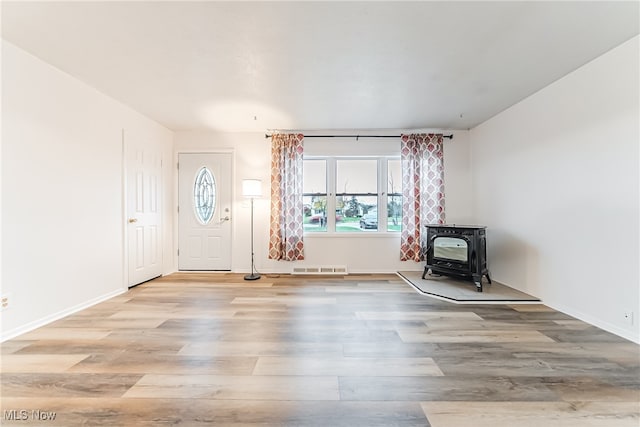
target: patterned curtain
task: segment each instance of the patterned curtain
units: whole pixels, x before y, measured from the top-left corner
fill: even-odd
[[[403,199],[403,213],[401,239],[401,260],[413,260],[417,262],[424,260],[423,246],[427,242],[423,241],[426,236],[424,226],[430,224],[445,224],[444,187],[443,145],[443,134],[402,134],[401,139],[401,156]]]
[[[304,259],[303,240],[303,134],[276,134],[272,135],[271,160],[271,215],[270,224],[269,259],[292,261]]]

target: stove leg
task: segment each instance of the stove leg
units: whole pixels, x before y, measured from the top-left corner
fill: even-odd
[[[472,277],[473,281],[476,286],[477,293],[478,292],[483,292],[482,279],[482,275],[480,275],[474,274]]]

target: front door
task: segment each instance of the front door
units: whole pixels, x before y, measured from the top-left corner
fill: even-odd
[[[179,158],[179,233],[178,266],[179,270],[207,271],[212,270],[231,271],[231,168],[232,158],[230,153],[202,153],[194,154],[180,153]]]
[[[128,286],[130,287],[162,275],[162,219],[161,210],[162,180],[162,156],[161,147],[151,141],[147,142],[130,138],[125,139],[126,151],[127,182],[126,187],[127,198]]]

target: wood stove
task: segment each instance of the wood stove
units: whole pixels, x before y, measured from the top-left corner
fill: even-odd
[[[426,262],[422,278],[424,279],[430,269],[433,273],[471,279],[474,283],[478,292],[483,292],[482,277],[486,275],[489,285],[491,281],[487,267],[486,246],[486,226],[441,225],[426,225],[427,235],[425,252],[426,256]]]

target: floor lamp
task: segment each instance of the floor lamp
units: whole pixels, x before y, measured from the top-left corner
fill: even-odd
[[[255,271],[254,254],[254,199],[262,196],[262,184],[261,180],[251,179],[244,179],[242,182],[242,193],[244,197],[251,199],[251,274],[245,275],[244,280],[255,280],[260,279],[261,276]]]

